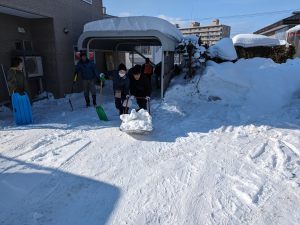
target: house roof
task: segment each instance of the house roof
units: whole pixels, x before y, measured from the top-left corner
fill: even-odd
[[[300,24],[300,12],[295,12],[294,15],[291,16],[276,22],[263,28],[258,30],[253,33],[255,34],[269,34],[267,33],[272,32],[281,29],[281,28]]]

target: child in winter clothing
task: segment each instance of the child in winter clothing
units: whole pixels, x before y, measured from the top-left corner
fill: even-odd
[[[28,85],[23,72],[23,63],[21,58],[17,57],[12,59],[11,66],[8,72],[7,77],[7,83],[9,91],[10,96],[11,95],[15,92],[22,94],[26,91],[28,94],[30,96]]]
[[[115,105],[118,110],[120,115],[124,113],[128,113],[128,107],[123,106],[124,101],[128,98],[129,92],[129,80],[126,66],[122,63],[121,63],[118,68],[118,70],[114,72],[112,77],[113,81],[113,88],[115,99]]]
[[[135,96],[139,107],[139,109],[143,109],[147,110],[147,98],[148,100],[151,92],[151,90],[150,83],[148,78],[143,74],[142,73],[142,67],[139,65],[135,65],[130,71],[130,91],[131,95]]]

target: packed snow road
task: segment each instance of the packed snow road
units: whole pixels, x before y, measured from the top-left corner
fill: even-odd
[[[70,113],[67,99],[49,100],[34,105],[35,125],[19,127],[14,126],[8,110],[1,115],[0,146],[0,224],[14,225],[25,224],[62,224],[66,225],[133,224],[288,224],[300,224],[300,139],[300,98],[292,97],[279,108],[272,112],[273,101],[268,106],[268,110],[261,110],[256,106],[251,110],[242,103],[253,101],[254,95],[244,82],[242,86],[236,83],[232,83],[219,76],[218,69],[222,70],[224,76],[232,71],[231,64],[210,65],[197,88],[198,76],[187,82],[179,78],[175,79],[163,103],[153,101],[153,132],[148,135],[129,135],[119,131],[120,120],[108,96],[103,106],[111,120],[107,122],[99,121],[93,108],[84,109],[80,106],[83,100],[81,95],[73,95],[73,99],[75,111]],[[207,101],[208,95],[215,94],[216,89],[222,101]],[[239,98],[247,91],[253,95],[245,94],[248,99]],[[234,102],[227,100],[231,96],[236,98]],[[210,88],[213,83],[219,87]],[[282,95],[278,101],[283,104]],[[236,87],[235,92],[230,87]]]

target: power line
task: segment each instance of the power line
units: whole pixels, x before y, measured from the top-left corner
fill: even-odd
[[[295,11],[300,10],[300,9],[291,9],[287,10],[273,11],[264,12],[254,13],[244,14],[232,15],[216,17],[212,17],[196,18],[192,19],[194,20],[198,20],[202,21],[205,20],[209,20],[217,18],[221,19],[236,18],[241,18],[257,16],[272,15],[274,15],[286,13]],[[190,19],[180,19],[177,21],[193,21]]]

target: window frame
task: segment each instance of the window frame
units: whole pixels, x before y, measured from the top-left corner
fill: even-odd
[[[93,4],[93,0],[81,0],[91,5]]]

